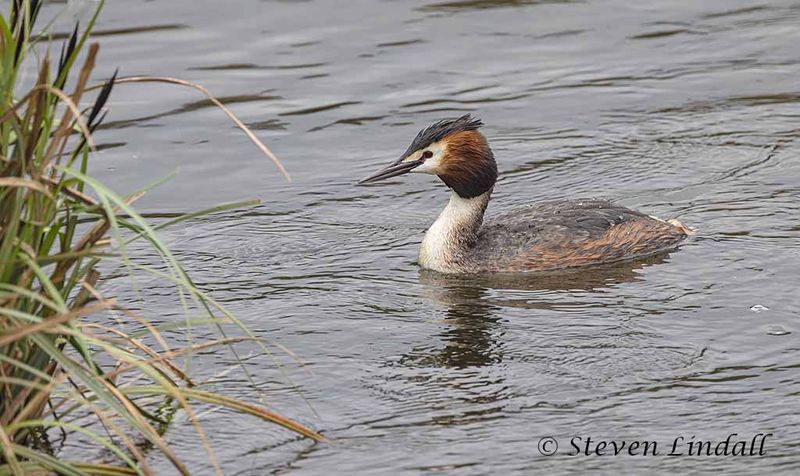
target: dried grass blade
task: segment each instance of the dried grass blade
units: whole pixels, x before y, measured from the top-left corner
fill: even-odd
[[[241,129],[245,134],[276,166],[286,179],[291,182],[291,178],[281,162],[269,148],[228,108],[208,91],[207,89],[200,85],[189,81],[171,77],[140,76],[115,79],[117,84],[126,83],[157,82],[173,84],[194,88],[204,94],[211,102],[225,113],[239,129]]]
[[[114,307],[117,303],[113,300],[108,300],[93,305],[76,309],[62,314],[47,318],[36,324],[18,327],[11,330],[0,335],[0,347],[21,339],[27,336],[37,333],[46,332],[59,325],[66,323],[79,317],[91,314],[98,311]]]

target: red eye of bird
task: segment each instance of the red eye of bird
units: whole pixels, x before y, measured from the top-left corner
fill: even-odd
[[[432,151],[427,150],[423,152],[422,157],[425,159],[431,158],[433,155]]]

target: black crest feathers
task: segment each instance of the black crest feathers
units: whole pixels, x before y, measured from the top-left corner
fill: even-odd
[[[479,118],[473,118],[470,114],[466,114],[456,119],[448,119],[439,121],[420,131],[402,157],[407,156],[417,150],[419,150],[454,133],[479,129],[483,124]]]

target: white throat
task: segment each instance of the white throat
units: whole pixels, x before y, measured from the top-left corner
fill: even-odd
[[[463,198],[453,192],[447,205],[436,220],[427,231],[421,244],[419,259],[419,263],[422,267],[442,272],[450,272],[459,271],[461,262],[469,248],[474,242],[483,220],[483,216],[489,201],[492,189],[481,195],[473,198]]]

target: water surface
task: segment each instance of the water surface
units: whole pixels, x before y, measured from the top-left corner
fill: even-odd
[[[800,298],[798,292],[800,228],[800,3],[788,1],[494,1],[490,0],[307,2],[182,0],[162,1],[109,2],[97,29],[102,48],[98,73],[170,75],[200,82],[227,103],[281,158],[294,179],[289,184],[219,112],[194,92],[163,85],[126,85],[116,89],[108,124],[97,136],[104,149],[94,167],[102,179],[121,192],[135,189],[178,168],[178,177],[139,202],[143,212],[180,212],[251,197],[264,200],[259,207],[192,221],[163,235],[201,285],[224,303],[258,335],[291,350],[305,366],[277,351],[285,371],[317,414],[300,399],[284,375],[254,346],[240,346],[241,354],[255,359],[250,371],[275,408],[320,430],[333,442],[317,445],[244,416],[219,411],[203,417],[222,464],[229,474],[415,474],[440,471],[455,474],[565,474],[572,471],[635,472],[710,470],[732,474],[800,471]],[[447,190],[427,177],[413,177],[379,187],[355,187],[353,182],[399,156],[422,125],[468,111],[481,117],[499,163],[501,175],[489,213],[535,200],[600,196],[663,217],[677,217],[699,231],[681,250],[652,260],[588,272],[525,279],[449,278],[421,272],[415,263],[420,238],[447,199]],[[720,441],[730,434],[772,433],[765,457],[570,457],[570,437],[657,441],[665,446],[677,436]],[[219,349],[199,357],[198,378],[215,376],[214,388],[232,395],[251,396],[250,383],[227,350]],[[199,475],[211,472],[190,426],[179,422],[166,434]],[[141,284],[160,320],[179,319],[170,290],[144,280]],[[552,457],[538,455],[537,443],[543,435],[558,438],[562,448]],[[167,472],[168,464],[154,456],[153,464]]]

